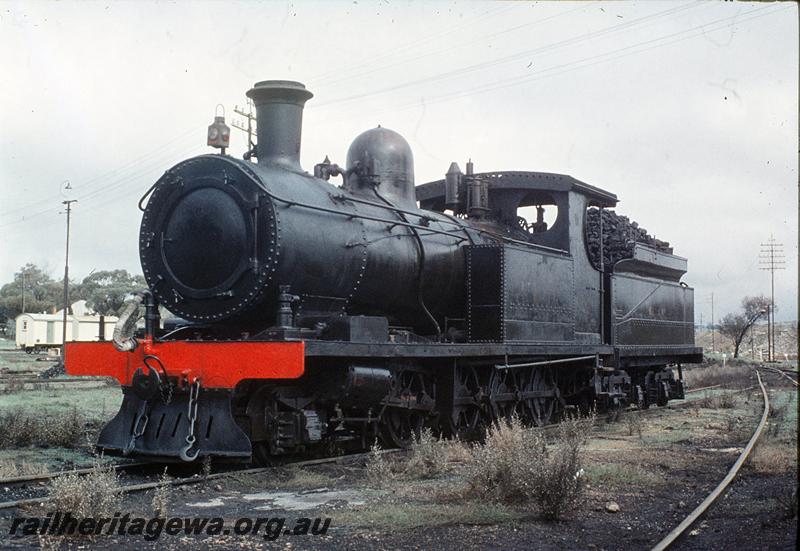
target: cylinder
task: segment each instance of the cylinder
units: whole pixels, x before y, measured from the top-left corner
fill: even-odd
[[[259,163],[278,165],[297,172],[302,172],[299,160],[301,141],[302,117],[305,102],[313,96],[302,83],[292,81],[269,80],[256,83],[252,89],[247,92],[247,96],[252,99],[256,108],[257,122],[257,139],[256,154]]]

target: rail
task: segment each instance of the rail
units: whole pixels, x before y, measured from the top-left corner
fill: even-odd
[[[770,370],[780,375],[790,381],[794,386],[798,387],[798,381],[792,378],[786,371],[782,369],[769,366],[762,366],[762,368]],[[789,372],[793,373],[797,376],[797,372],[794,371]]]
[[[760,421],[757,427],[744,450],[737,460],[720,483],[686,518],[652,549],[652,551],[663,551],[672,547],[686,532],[696,522],[704,515],[707,511],[725,492],[738,473],[741,467],[748,458],[757,441],[761,435],[766,424],[770,408],[769,400],[765,385],[761,379],[760,371],[755,370],[764,402],[764,410]]]
[[[122,486],[119,491],[124,494],[147,490],[167,486],[174,486],[198,484],[228,476],[234,474],[238,475],[245,474],[259,474],[274,471],[275,466],[246,469],[239,469],[227,470],[205,476],[197,475]],[[281,465],[300,467],[330,463],[338,463],[348,459],[355,459],[369,457],[373,452],[358,453],[340,456],[286,463]],[[12,501],[0,502],[0,510],[30,505],[40,504],[49,502],[53,498],[46,496],[22,499]],[[87,474],[94,469],[83,469],[75,471],[66,471],[58,473],[49,473],[51,479],[68,474]],[[399,449],[381,450],[381,454],[387,454],[400,452],[405,450]],[[47,479],[47,475],[42,475],[43,479]],[[114,465],[115,470],[121,465]]]

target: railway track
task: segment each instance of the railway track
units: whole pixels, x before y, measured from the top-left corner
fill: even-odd
[[[770,409],[769,399],[765,384],[762,380],[760,372],[756,368],[756,373],[764,404],[764,409],[758,425],[743,451],[721,482],[716,487],[689,515],[652,549],[652,551],[664,551],[673,547],[687,532],[709,509],[725,492],[737,475],[741,467],[748,458],[766,425]]]
[[[257,474],[269,472],[277,466],[269,466],[245,469],[228,469],[207,475],[194,475],[134,484],[123,485],[120,490],[124,494],[139,492],[166,486],[175,486],[199,484],[228,476],[232,474]],[[373,452],[360,452],[354,454],[300,461],[282,463],[280,466],[302,467],[315,465],[335,463],[342,463],[348,460],[356,460],[368,457]],[[12,482],[17,481],[43,482],[70,474],[86,475],[92,472],[92,468],[41,474],[0,480],[0,487],[4,486],[4,481]],[[0,502],[0,510],[45,503],[53,499],[46,496],[32,497]],[[131,463],[127,464],[112,465],[117,471],[135,467],[161,467],[157,463]],[[381,454],[399,453],[402,449],[381,450]]]
[[[75,377],[77,378],[53,379],[31,378],[0,378],[0,393],[9,393],[25,391],[68,387],[76,389],[91,389],[112,386],[114,383],[102,378],[97,378]]]
[[[233,473],[240,474],[255,474],[269,472],[274,466],[243,469],[228,469],[205,476],[194,475],[161,480],[126,485],[122,487],[122,493],[129,493],[148,490],[167,485],[173,486],[197,484],[227,476]],[[27,485],[39,483],[36,490],[46,490],[45,483],[59,477],[69,475],[87,475],[94,471],[93,467],[71,470],[34,474],[0,479],[0,488],[11,488],[20,487],[24,490],[32,490]],[[341,456],[284,463],[280,466],[294,466],[299,467],[361,459],[368,456],[370,451]],[[34,496],[0,502],[0,510],[47,502],[51,499],[45,495]],[[667,408],[635,409],[626,411],[626,415],[648,415],[692,405],[698,400],[685,400],[679,403],[672,404]],[[145,462],[132,462],[111,465],[116,471],[123,472],[140,468],[161,468],[160,464]],[[712,385],[686,391],[686,394],[694,394],[722,387],[724,385]],[[557,424],[531,429],[537,431],[547,431],[557,428]],[[732,395],[750,390],[754,387],[731,390]],[[395,453],[404,451],[400,449],[388,449],[381,453]]]
[[[762,366],[763,369],[766,369],[779,375],[786,379],[796,387],[798,386],[798,381],[788,374],[793,373],[796,377],[798,374],[798,372],[793,370],[787,370],[769,366]]]

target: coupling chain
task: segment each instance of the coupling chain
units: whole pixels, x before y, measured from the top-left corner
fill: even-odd
[[[195,460],[199,454],[199,449],[195,450],[193,454],[188,453],[196,444],[195,428],[198,406],[198,400],[200,389],[200,379],[195,379],[189,389],[188,411],[187,418],[189,422],[189,429],[186,438],[186,445],[180,451],[180,456],[182,460],[189,462]]]

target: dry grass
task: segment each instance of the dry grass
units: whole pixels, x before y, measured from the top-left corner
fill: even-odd
[[[447,470],[448,455],[446,442],[435,437],[430,429],[426,428],[420,434],[419,438],[412,443],[411,450],[411,456],[406,466],[405,473],[410,476],[421,478],[432,478],[441,474]]]
[[[77,448],[86,445],[88,440],[86,420],[76,407],[66,413],[54,416],[45,411],[32,411],[20,408],[16,408],[0,414],[0,447],[7,448],[18,448],[31,446]]]
[[[15,378],[11,378],[4,381],[5,384],[3,389],[0,393],[10,394],[23,391],[25,386],[23,381]]]
[[[508,423],[499,423],[487,431],[484,443],[469,447],[456,440],[439,440],[429,431],[424,431],[412,447],[408,461],[387,461],[377,443],[373,445],[366,466],[367,483],[373,487],[383,489],[395,482],[412,483],[413,479],[437,480],[433,482],[443,493],[431,490],[431,494],[438,502],[479,503],[493,503],[497,508],[510,504],[535,504],[545,519],[559,519],[576,507],[585,489],[585,477],[581,459],[581,451],[595,420],[594,416],[588,419],[569,418],[561,423],[552,443],[548,443],[541,432],[527,429],[516,417]]]
[[[627,429],[629,437],[635,435],[642,439],[642,433],[644,426],[644,421],[641,415],[635,412],[625,412],[623,415],[623,420]]]
[[[629,489],[633,485],[649,487],[664,482],[664,478],[652,470],[641,466],[621,463],[601,462],[589,464],[586,468],[587,480],[594,486],[601,486],[605,488],[618,489]]]
[[[213,463],[212,456],[208,455],[203,457],[201,465],[201,473],[203,477],[208,477],[212,472],[212,461]]]
[[[291,478],[286,482],[281,484],[282,487],[297,489],[310,489],[331,486],[336,480],[330,477],[325,474],[311,470],[299,468],[293,468],[289,470]]]
[[[790,472],[796,469],[797,461],[797,455],[795,450],[788,446],[768,441],[757,446],[753,452],[751,457],[750,464],[754,471],[761,474],[781,474]]]
[[[481,499],[487,499],[507,503],[532,501],[537,504],[543,516],[548,519],[557,519],[573,509],[579,501],[585,489],[585,479],[581,463],[581,451],[592,425],[571,417],[560,424],[555,442],[549,447],[541,433],[526,430],[516,417],[508,424],[501,423],[488,431],[484,445],[474,447],[472,460],[467,466],[467,476],[469,483],[467,495]]]
[[[430,429],[424,429],[421,433],[419,438],[414,441],[410,449],[410,457],[405,461],[392,461],[383,454],[377,440],[370,449],[370,453],[366,465],[367,482],[371,486],[378,488],[384,487],[389,483],[398,479],[408,480],[421,479],[431,479],[452,471],[461,465],[468,463],[472,460],[472,450],[465,444],[457,439],[440,439],[434,436]]]
[[[366,480],[369,485],[378,488],[383,487],[395,478],[395,474],[390,465],[382,453],[381,447],[376,440],[370,449],[370,453],[366,465]]]
[[[748,386],[752,384],[753,376],[753,369],[745,365],[733,365],[729,363],[726,367],[713,364],[706,367],[704,366],[696,367],[684,370],[684,380],[687,384],[689,388],[700,388],[717,385],[721,385],[728,388],[740,388]]]
[[[509,424],[501,423],[489,429],[483,446],[476,446],[473,450],[473,458],[467,466],[467,475],[469,482],[469,494],[476,497],[487,498],[503,502],[523,501],[531,496],[539,478],[537,471],[546,454],[546,442],[540,433],[529,433],[516,417]]]
[[[771,401],[771,406],[769,414],[769,423],[767,429],[767,435],[774,439],[782,436],[784,432],[788,432],[789,436],[796,440],[797,435],[796,424],[796,416],[793,416],[797,411],[795,403],[796,392],[790,392],[787,399],[780,399],[775,395]]]
[[[171,498],[171,486],[168,485],[170,478],[167,474],[167,469],[166,466],[158,481],[163,484],[155,489],[152,501],[152,506],[155,516],[166,516],[167,514]]]
[[[697,406],[706,409],[731,409],[735,408],[738,402],[737,395],[727,392],[722,392],[713,394],[709,391],[705,391],[703,397],[697,400]]]
[[[110,466],[104,466],[96,462],[91,473],[84,475],[71,474],[58,477],[51,481],[49,494],[52,499],[53,510],[71,513],[74,517],[99,517],[110,516],[118,505],[118,501],[120,497],[120,485],[116,471]]]
[[[0,478],[9,478],[22,476],[35,475],[47,472],[47,466],[42,464],[32,463],[24,460],[20,462],[4,461],[0,461]]]

